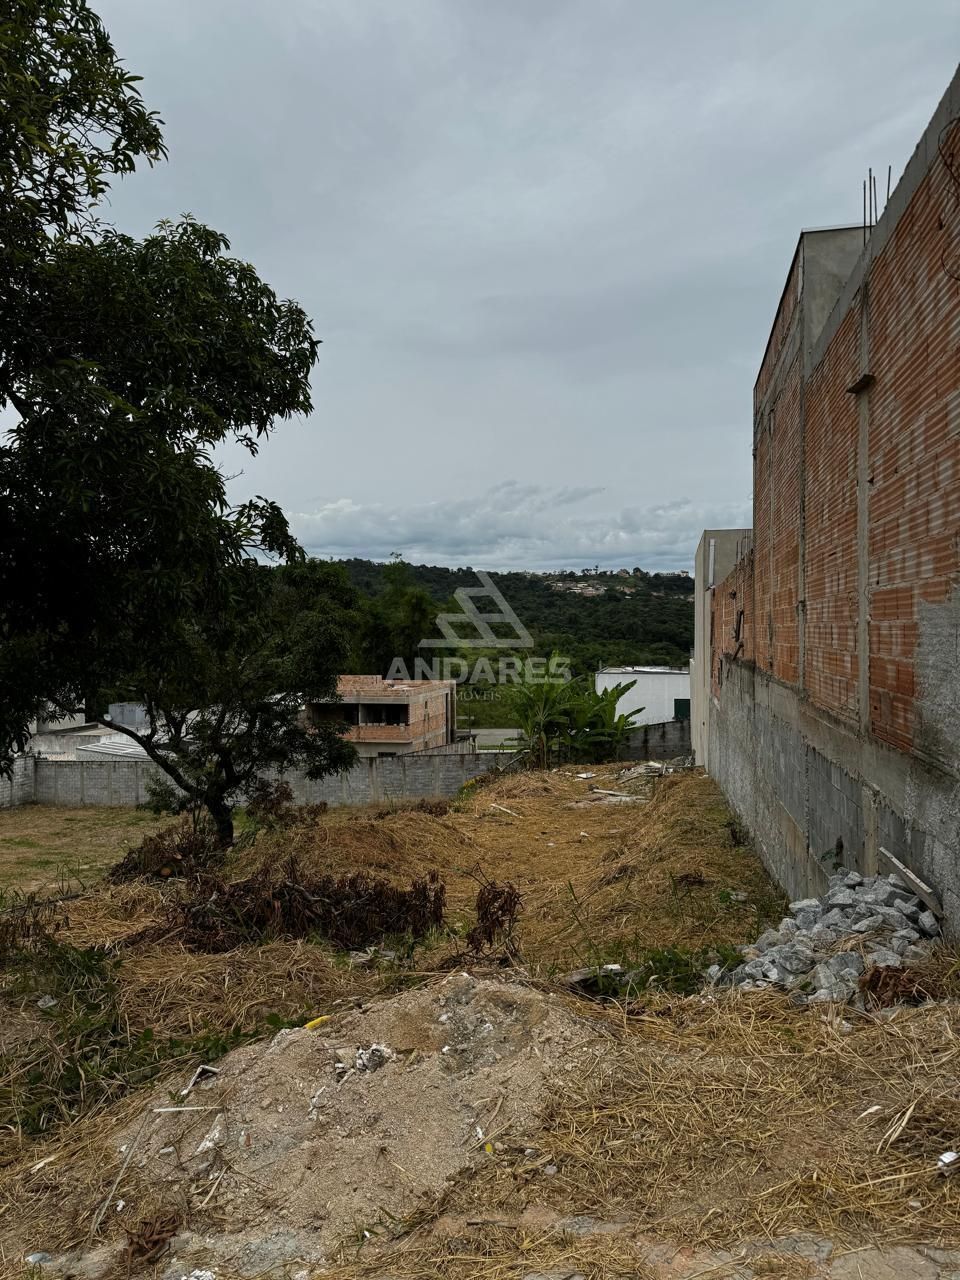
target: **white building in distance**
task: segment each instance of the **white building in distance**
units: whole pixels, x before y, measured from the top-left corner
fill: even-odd
[[[595,688],[598,693],[635,680],[634,687],[619,698],[616,711],[622,715],[634,713],[632,722],[636,725],[657,724],[678,719],[690,719],[690,670],[656,666],[620,666],[603,668],[595,674]]]

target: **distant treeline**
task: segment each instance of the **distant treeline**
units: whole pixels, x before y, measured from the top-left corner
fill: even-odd
[[[575,674],[585,674],[606,665],[649,664],[686,666],[692,646],[694,628],[693,579],[683,574],[646,573],[636,568],[629,577],[589,570],[579,574],[568,572],[562,576],[515,572],[490,575],[535,642],[535,651],[543,656],[557,651],[570,659]],[[426,565],[404,565],[404,573],[408,584],[429,594],[439,610],[448,607],[457,588],[479,586],[475,570],[469,567],[455,569]],[[352,584],[369,600],[389,590],[393,566],[364,559],[349,559],[342,562]],[[575,583],[599,589],[599,595],[583,595],[564,589]]]

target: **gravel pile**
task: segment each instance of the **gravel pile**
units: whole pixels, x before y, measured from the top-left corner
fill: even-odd
[[[790,912],[777,929],[768,929],[752,946],[744,948],[745,962],[726,975],[715,965],[707,972],[708,979],[746,989],[776,986],[792,991],[796,1003],[856,1000],[860,975],[872,967],[901,968],[926,961],[940,932],[938,920],[896,875],[865,877],[856,872],[841,871],[831,877],[828,892],[821,898],[804,899],[790,904]]]

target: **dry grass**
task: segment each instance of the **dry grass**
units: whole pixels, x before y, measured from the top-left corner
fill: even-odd
[[[214,955],[189,952],[174,933],[156,936],[169,898],[183,887],[145,882],[98,886],[63,905],[60,940],[81,947],[97,946],[115,954],[118,1012],[133,1036],[148,1028],[158,1038],[250,1032],[271,1016],[303,1020],[424,978],[463,948],[478,888],[477,873],[516,883],[526,899],[518,934],[525,961],[542,977],[637,936],[648,946],[749,937],[773,892],[757,861],[732,841],[727,812],[712,782],[697,774],[664,780],[650,805],[572,807],[588,797],[590,784],[568,771],[502,779],[478,789],[450,812],[433,813],[410,807],[384,812],[335,810],[316,823],[267,835],[235,859],[229,874],[239,879],[259,864],[295,854],[313,870],[341,874],[366,870],[404,883],[437,869],[447,882],[451,918],[462,926],[460,935],[437,937],[398,967],[351,969],[331,948],[307,942],[276,942]],[[102,1108],[38,1143],[8,1135],[0,1153],[0,1244],[20,1244],[25,1230],[51,1250],[81,1239],[122,1158],[107,1138],[142,1094]],[[131,830],[109,809],[103,847],[117,857],[132,840]],[[616,769],[597,770],[594,785],[616,787]],[[741,906],[725,899],[728,890],[746,892],[749,902]],[[103,815],[85,809],[80,815],[87,822]],[[49,822],[49,810],[29,815]]]
[[[651,994],[638,1006],[604,1015],[613,1034],[593,1066],[555,1094],[538,1132],[523,1135],[421,1212],[402,1240],[343,1259],[330,1280],[364,1280],[369,1277],[513,1280],[529,1272],[575,1270],[594,1280],[649,1275],[649,1249],[657,1239],[711,1249],[753,1239],[771,1241],[799,1228],[842,1241],[908,1241],[960,1245],[960,1181],[936,1173],[936,1156],[960,1141],[960,1006],[947,1004],[851,1018],[850,1030],[813,1008],[797,1009],[778,996],[681,999]],[[65,906],[64,941],[110,948],[119,957],[118,1007],[134,1032],[149,1027],[160,1037],[250,1030],[272,1015],[306,1019],[423,979],[463,947],[478,887],[476,873],[516,883],[525,899],[517,940],[533,979],[640,946],[693,948],[746,941],[781,911],[782,900],[751,853],[737,844],[728,811],[712,781],[694,773],[659,780],[649,804],[580,806],[591,784],[618,789],[612,766],[583,781],[570,770],[502,779],[477,789],[449,813],[333,811],[311,827],[275,832],[236,859],[229,874],[245,876],[260,862],[296,854],[311,870],[341,874],[364,870],[405,883],[434,869],[445,878],[457,937],[436,937],[395,968],[352,969],[331,948],[307,942],[276,942],[215,955],[187,951],[176,936],[150,936],[175,885],[101,885]],[[144,1106],[142,1090],[35,1142],[9,1139],[0,1151],[0,1248],[42,1247],[52,1252],[84,1238],[124,1159],[114,1138]],[[550,1223],[582,1213],[624,1222],[617,1236],[574,1238]],[[771,1274],[802,1278],[808,1264],[785,1256]]]
[[[108,1194],[123,1161],[117,1137],[143,1110],[143,1096],[139,1093],[60,1131],[54,1140],[26,1144],[19,1152],[8,1152],[0,1165],[0,1268],[7,1264],[0,1274],[20,1275],[17,1263],[24,1253],[38,1248],[50,1252],[87,1240],[94,1216]]]
[[[736,1262],[746,1257],[753,1274],[804,1280],[815,1271],[810,1262],[789,1252],[783,1242],[799,1233],[833,1241],[840,1253],[858,1246],[916,1242],[946,1248],[960,1248],[960,1179],[941,1177],[935,1165],[941,1150],[960,1148],[960,1007],[933,1004],[880,1017],[852,1015],[847,1027],[833,1013],[797,1008],[781,997],[758,994],[672,1000],[657,995],[637,1017],[607,1015],[612,1037],[597,1053],[593,1069],[568,1082],[547,1108],[539,1131],[516,1136],[474,1173],[466,1175],[404,1225],[399,1239],[346,1244],[329,1280],[514,1280],[533,1272],[579,1272],[590,1280],[658,1276],[657,1264],[682,1259],[685,1274],[728,1278],[741,1274]],[[109,1188],[121,1160],[108,1136],[134,1115],[129,1100],[104,1116],[104,1155],[95,1162],[86,1121],[64,1139],[52,1164],[32,1173],[31,1153],[5,1181],[11,1212],[45,1214],[44,1227],[56,1242],[84,1227],[76,1205],[96,1205]],[[567,1225],[585,1214],[606,1225],[604,1232]],[[61,1225],[50,1228],[51,1201],[61,1206]],[[558,1169],[552,1178],[543,1173],[547,1162]]]
[[[74,809],[34,805],[0,810],[0,889],[45,892],[54,890],[66,879],[88,883],[98,878],[132,846],[170,820],[127,808],[87,807]]]
[[[398,1280],[518,1280],[526,1274],[548,1275],[558,1280],[581,1275],[587,1280],[653,1280],[662,1273],[645,1266],[633,1241],[609,1236],[585,1239],[565,1237],[562,1232],[483,1222],[450,1237],[416,1242],[390,1253],[387,1259],[377,1255],[360,1256],[324,1272],[325,1280],[382,1280],[386,1275]]]
[[[515,882],[525,900],[518,934],[525,961],[542,975],[638,946],[691,947],[740,942],[781,912],[782,898],[751,851],[734,843],[728,811],[713,781],[699,773],[660,778],[649,804],[576,806],[592,795],[591,787],[617,788],[617,767],[601,767],[592,781],[577,779],[573,770],[509,776],[479,789],[444,815],[409,807],[383,811],[340,809],[305,827],[265,834],[232,863],[231,879],[295,854],[306,870],[341,875],[363,870],[403,884],[437,870],[447,883],[448,917],[465,932],[473,923],[479,873],[492,880]],[[76,945],[121,946],[160,919],[167,889],[143,881],[119,886],[101,885],[65,908],[69,923],[62,936]],[[107,815],[99,852],[87,841],[82,854],[89,864],[119,855],[134,838],[157,826],[156,820],[112,809],[79,811],[85,822]],[[74,810],[30,810],[48,826],[52,815],[63,814],[69,830],[58,838],[67,843]],[[432,961],[457,948],[444,943]],[[140,824],[125,829],[117,815]],[[742,903],[730,895],[746,894]]]
[[[605,767],[590,781],[576,778],[574,770],[511,776],[480,788],[456,809],[440,817],[404,808],[379,819],[355,812],[335,811],[317,826],[272,837],[275,848],[258,846],[253,857],[278,857],[292,851],[305,866],[333,873],[360,868],[402,881],[437,869],[446,882],[450,917],[465,927],[471,923],[479,872],[491,879],[514,881],[525,899],[518,937],[525,962],[540,974],[616,957],[639,947],[696,947],[744,941],[769,918],[779,918],[784,904],[753,852],[734,843],[729,813],[714,782],[700,773],[659,778],[650,804],[572,806],[591,796],[590,786],[617,789],[616,767]],[[743,903],[730,895],[745,893]]]
[[[188,953],[177,947],[143,947],[125,958],[120,970],[118,1008],[132,1035],[150,1027],[158,1043],[171,1037],[185,1041],[178,1060],[167,1066],[171,1083],[183,1084],[197,1060],[189,1047],[189,1038],[212,1031],[224,1037],[269,1026],[269,1018],[302,1023],[322,1013],[335,1013],[390,986],[389,974],[348,970],[329,950],[302,942],[278,943],[213,955]],[[0,1135],[0,1276],[4,1251],[22,1251],[39,1239],[47,1251],[75,1247],[87,1238],[95,1214],[123,1162],[124,1154],[110,1136],[130,1124],[165,1077],[153,1078],[148,1093],[141,1089],[115,1103],[99,1103],[72,1124],[61,1124],[50,1136],[37,1140],[12,1131]],[[155,1207],[143,1199],[144,1208],[164,1208],[162,1187]],[[24,1044],[24,1062],[38,1042]],[[41,1037],[50,1033],[47,1027],[39,1027]]]
[[[938,1005],[898,1010],[892,1019],[860,1017],[848,1031],[836,1017],[793,1007],[784,997],[731,995],[723,998],[653,999],[647,1012],[629,1020],[617,1050],[598,1055],[592,1076],[572,1082],[554,1100],[531,1144],[548,1155],[559,1171],[552,1180],[525,1173],[523,1158],[492,1163],[460,1194],[488,1209],[511,1208],[531,1196],[566,1211],[625,1217],[637,1228],[675,1240],[722,1245],[746,1238],[775,1238],[800,1228],[837,1240],[916,1241],[955,1247],[960,1243],[960,1182],[937,1173],[938,1154],[960,1145],[960,1009]]]
[[[334,1280],[369,1280],[375,1277],[511,1280],[527,1271],[567,1268],[601,1280],[620,1275],[646,1276],[650,1262],[678,1252],[689,1261],[703,1258],[704,1274],[727,1276],[741,1273],[723,1258],[749,1256],[752,1274],[804,1278],[814,1270],[806,1259],[779,1252],[778,1243],[799,1232],[834,1241],[840,1251],[864,1244],[918,1243],[960,1248],[960,1181],[937,1173],[939,1153],[960,1147],[960,1008],[939,1005],[897,1010],[893,1018],[860,1017],[848,1030],[836,1016],[794,1007],[784,998],[757,995],[671,1000],[655,996],[644,1014],[622,1022],[619,1041],[598,1051],[594,1069],[566,1085],[547,1108],[540,1131],[526,1135],[460,1182],[398,1242],[343,1259]],[[611,1225],[615,1234],[577,1238],[564,1224],[584,1214]],[[552,1178],[542,1173],[546,1162],[558,1169]]]
[[[277,941],[258,948],[246,947],[219,954],[192,953],[176,945],[146,947],[121,968],[119,1008],[134,1030],[148,1027],[163,1036],[191,1036],[214,1029],[225,1034],[261,1027],[268,1016],[306,1021],[390,988],[388,976],[377,971],[352,971],[327,949],[301,941]]]

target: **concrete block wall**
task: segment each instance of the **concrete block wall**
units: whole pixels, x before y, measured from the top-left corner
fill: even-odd
[[[952,175],[960,162],[960,76],[957,72],[867,244],[860,227],[802,234],[754,389],[754,561],[742,561],[714,591],[709,617],[710,693],[707,722],[709,768],[754,834],[769,866],[791,893],[809,893],[824,884],[824,856],[840,839],[846,864],[874,871],[882,844],[940,890],[948,929],[960,936],[960,335],[960,191]]]
[[[33,802],[35,795],[35,782],[34,771],[36,762],[34,756],[18,756],[14,760],[10,777],[0,777],[0,809],[14,807]]]
[[[511,753],[488,752],[468,754],[452,751],[360,760],[353,769],[315,782],[297,774],[288,776],[297,803],[327,803],[332,806],[367,804],[428,797],[451,798],[467,782],[509,758]],[[0,808],[34,802],[71,808],[92,805],[133,807],[146,801],[150,777],[163,776],[154,764],[144,761],[118,760],[79,760],[57,761],[28,756],[15,761],[13,780],[0,780]]]
[[[882,845],[938,889],[944,905],[948,933],[960,937],[960,858],[958,854],[958,815],[960,788],[953,776],[915,756],[907,756],[873,737],[853,734],[848,725],[750,665],[721,658],[724,674],[710,717],[710,771],[753,836],[769,870],[794,898],[823,892],[839,839],[844,865],[870,875],[883,867],[878,854]]]
[[[151,777],[160,776],[160,771],[151,762],[136,760],[97,760],[93,759],[56,761],[38,758],[36,762],[34,799],[37,803],[65,807],[81,807],[87,805],[133,807],[147,800],[147,785]]]
[[[349,771],[314,782],[304,778],[289,777],[297,803],[327,803],[332,806],[378,803],[415,798],[433,797],[450,798],[467,782],[494,767],[501,755],[495,752],[470,754],[439,752],[364,759]]]
[[[629,759],[663,761],[691,754],[691,721],[687,719],[646,725],[631,734],[628,755]]]

